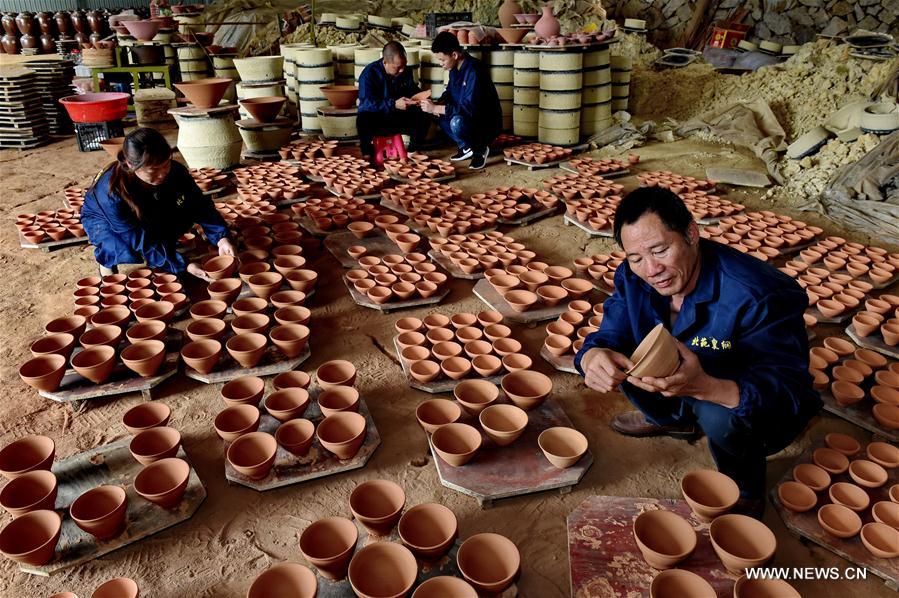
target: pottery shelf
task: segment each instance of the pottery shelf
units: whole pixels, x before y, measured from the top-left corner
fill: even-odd
[[[469,280],[477,280],[485,278],[485,274],[483,269],[470,273],[464,272],[455,265],[452,260],[437,251],[431,250],[427,254],[431,259],[445,270],[454,278]]]
[[[401,355],[402,350],[397,341],[397,337],[394,337],[394,347],[398,361],[410,387],[415,389],[434,394],[453,392],[457,384],[465,380],[483,380],[495,385],[499,385],[503,376],[508,373],[504,368],[498,374],[488,377],[481,377],[473,369],[470,375],[464,377],[458,380],[454,380],[448,377],[445,373],[441,372],[436,379],[426,383],[415,380],[412,376],[406,363],[402,360]]]
[[[567,305],[571,299],[561,301],[555,306],[543,306],[522,312],[515,311],[502,296],[485,278],[477,282],[473,288],[475,295],[494,310],[502,314],[505,319],[513,322],[525,324],[532,327],[540,322],[557,318],[568,309]],[[588,297],[582,298],[589,301]]]
[[[517,218],[513,219],[498,218],[497,223],[512,226],[526,226],[538,220],[554,215],[558,210],[558,206],[534,211]]]
[[[425,298],[419,297],[415,299],[397,301],[393,301],[381,304],[376,303],[367,296],[358,292],[350,280],[343,276],[342,278],[352,298],[358,305],[386,313],[390,313],[394,311],[438,304],[449,294],[450,290],[446,285],[432,296]]]
[[[207,497],[206,489],[192,466],[183,500],[173,509],[165,509],[142,498],[134,491],[133,482],[142,467],[129,452],[130,436],[115,442],[85,451],[54,463],[52,469],[58,480],[57,511],[64,511],[61,532],[54,559],[42,567],[20,565],[21,571],[36,575],[49,576],[67,568],[83,564],[148,537],[190,519]],[[114,485],[123,487],[127,494],[127,523],[125,529],[113,539],[99,540],[80,529],[68,515],[68,507],[81,494],[100,485]],[[187,455],[181,446],[176,457],[189,462]]]
[[[626,168],[610,172],[604,172],[599,175],[607,179],[622,177],[630,174],[630,170]],[[559,164],[559,168],[564,171],[575,174],[583,174],[575,167],[571,165],[570,160],[565,160]]]
[[[558,469],[547,460],[537,443],[538,436],[546,429],[553,427],[574,427],[557,401],[550,397],[528,412],[528,424],[523,434],[513,443],[504,447],[497,446],[482,433],[483,443],[473,459],[463,466],[455,467],[449,466],[436,452],[428,435],[428,442],[434,464],[443,486],[475,498],[481,508],[490,508],[495,500],[557,489],[560,494],[567,494],[581,480],[593,463],[593,455],[589,449],[573,466],[565,469]],[[459,422],[470,424],[480,430],[480,424],[464,412]],[[509,400],[501,390],[497,404],[508,404]]]
[[[854,324],[850,323],[845,332],[854,343],[862,347],[878,352],[891,358],[899,360],[899,345],[895,346],[890,346],[885,343],[881,335],[877,334],[864,337],[857,334],[854,327]]]
[[[575,354],[571,352],[561,356],[554,355],[544,346],[541,347],[540,356],[557,370],[563,372],[579,375],[579,374],[574,365],[574,360]]]
[[[613,233],[611,225],[599,230],[595,230],[586,224],[579,221],[575,218],[570,217],[568,214],[564,214],[563,221],[566,226],[573,225],[586,233],[591,237],[605,237],[609,238],[613,237]]]
[[[400,253],[399,248],[387,237],[379,231],[374,232],[360,239],[351,232],[346,230],[342,230],[326,237],[323,244],[328,250],[341,264],[345,268],[354,268],[359,267],[356,259],[348,255],[347,248],[354,246],[362,246],[366,248],[366,256],[382,257],[386,255]]]
[[[20,247],[24,249],[38,249],[44,252],[49,252],[55,250],[89,243],[89,239],[86,235],[81,237],[70,237],[55,241],[51,240],[39,243],[28,243],[23,236],[19,234]]]
[[[245,368],[235,361],[228,352],[223,341],[221,358],[214,370],[206,374],[201,373],[184,364],[184,373],[188,377],[206,384],[213,384],[225,382],[244,376],[252,376],[263,377],[277,374],[292,370],[296,368],[311,356],[311,350],[308,342],[303,353],[294,358],[288,358],[272,344],[268,344],[260,361],[255,367]]]
[[[770,497],[773,504],[788,530],[795,535],[815,543],[857,566],[864,568],[885,580],[885,584],[893,590],[899,590],[899,559],[882,559],[873,556],[862,543],[859,534],[845,540],[832,535],[822,528],[817,517],[817,509],[830,502],[827,492],[817,493],[818,503],[811,510],[801,513],[796,513],[785,508],[778,497],[777,488],[781,483],[793,480],[791,467],[770,491]],[[888,491],[890,486],[899,483],[899,468],[887,468],[888,478],[885,484],[879,488],[865,488],[872,505],[879,501],[889,501]],[[794,464],[813,463],[813,452],[817,449],[826,446],[823,442],[819,442],[808,449],[798,457]],[[855,483],[847,472],[835,475],[830,473],[832,483],[841,482]],[[871,522],[870,506],[859,514],[863,523]],[[865,458],[863,454],[856,458]]]
[[[712,586],[720,598],[732,596],[736,577],[726,571],[714,551],[709,536],[709,525],[696,519],[686,501],[643,497],[623,497],[594,495],[581,502],[566,519],[567,526],[570,584],[571,596],[594,596],[594,588],[603,588],[603,595],[626,596],[648,596],[651,581],[659,573],[646,562],[635,542],[633,532],[633,521],[642,512],[654,509],[671,511],[687,520],[698,533],[698,542],[695,551],[676,567],[699,575]]]
[[[303,456],[294,455],[278,445],[274,464],[267,477],[257,480],[246,477],[235,470],[228,461],[224,459],[225,477],[229,483],[242,485],[258,491],[265,491],[350,471],[364,467],[380,444],[381,439],[364,398],[359,398],[359,413],[366,418],[366,437],[358,452],[350,459],[340,460],[332,453],[324,449],[316,436],[308,453]],[[313,422],[317,426],[324,419],[317,401],[319,389],[310,390],[310,404],[302,417]],[[273,435],[281,423],[263,410],[258,430]],[[223,455],[231,444],[223,441]]]

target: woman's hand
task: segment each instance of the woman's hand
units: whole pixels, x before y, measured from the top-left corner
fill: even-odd
[[[220,256],[235,256],[235,250],[233,245],[227,237],[222,237],[217,244],[218,250]]]
[[[213,279],[196,263],[189,263],[186,269],[188,273],[200,279],[211,283]]]

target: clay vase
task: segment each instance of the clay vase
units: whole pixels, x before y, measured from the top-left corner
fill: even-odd
[[[129,450],[136,461],[144,466],[165,458],[173,457],[177,454],[181,444],[181,434],[173,428],[165,426],[159,426],[142,431],[136,434],[129,445]]]
[[[5,34],[0,39],[4,52],[8,54],[18,54],[20,51],[20,46],[18,36],[13,34]]]
[[[88,32],[88,25],[85,13],[80,10],[75,10],[70,13],[70,16],[75,32],[84,35]]]
[[[775,536],[765,524],[748,516],[735,514],[726,514],[716,518],[709,527],[709,534],[714,550],[728,571],[738,575],[742,575],[747,567],[758,567],[767,562],[773,555],[777,544]]]
[[[29,512],[45,509],[54,510],[58,489],[56,476],[52,472],[45,470],[34,470],[17,477],[4,486],[0,492],[0,506],[15,518],[21,517]]]
[[[51,35],[47,34],[42,34],[39,39],[40,44],[42,51],[42,53],[47,54],[53,53],[55,51],[56,47],[55,41]]]
[[[400,544],[389,542],[378,542],[366,546],[358,551],[349,563],[348,576],[350,584],[357,596],[363,597],[388,596],[407,596],[418,577],[418,566],[415,558],[411,552]]]
[[[448,551],[455,541],[458,535],[458,523],[456,517],[452,511],[443,505],[435,503],[426,503],[414,506],[404,513],[400,519],[397,530],[402,542],[417,556],[422,559],[431,561],[439,559]]]
[[[654,577],[650,586],[650,598],[681,598],[687,596],[694,598],[716,598],[717,594],[714,589],[705,579],[694,573],[681,569],[669,569],[661,572]]]
[[[724,474],[713,470],[698,470],[687,473],[681,480],[681,490],[684,497],[699,520],[707,522],[730,510],[739,498],[739,488],[733,480]]]
[[[17,15],[15,19],[16,24],[22,36],[29,35],[29,36],[35,34],[35,21],[34,14],[29,12],[22,12]]]
[[[23,49],[36,49],[39,45],[39,38],[30,34],[26,34],[22,35],[19,41]]]
[[[376,536],[388,536],[400,518],[405,504],[405,494],[402,488],[394,482],[387,480],[370,480],[360,484],[352,491],[349,501],[351,511],[356,519],[372,534]]]
[[[644,558],[649,565],[658,569],[669,569],[685,559],[695,550],[698,541],[697,534],[690,523],[675,513],[664,510],[648,510],[638,515],[633,524],[633,533],[637,544]]]
[[[120,577],[108,581],[104,583],[95,590],[90,598],[139,598],[139,589],[136,582],[128,578]]]
[[[275,460],[277,452],[277,443],[272,435],[262,432],[251,432],[236,439],[228,448],[226,456],[229,464],[239,473],[251,479],[262,479],[269,475]]]
[[[15,16],[13,13],[4,13],[2,19],[0,19],[5,35],[14,36],[18,36],[18,31],[16,23]]]
[[[535,25],[534,30],[537,36],[544,38],[549,38],[553,36],[559,35],[561,27],[559,22],[553,13],[551,6],[547,5],[542,8],[542,15]]]
[[[101,12],[98,10],[90,10],[86,16],[88,25],[92,33],[102,33],[103,27],[103,18]]]
[[[317,591],[317,580],[314,574],[306,567],[296,563],[284,562],[271,567],[259,575],[252,583],[247,594],[247,598],[266,598],[274,596],[281,596],[291,598],[315,598]]]
[[[352,458],[359,451],[366,435],[366,421],[364,416],[354,412],[345,411],[337,413],[326,418],[319,424],[316,433],[319,441],[325,449],[331,452],[340,460],[346,460]]]
[[[62,11],[57,11],[53,17],[55,21],[56,27],[59,32],[61,38],[63,39],[71,37],[73,30],[72,21],[68,12]]]
[[[172,508],[181,502],[186,490],[190,475],[190,467],[186,461],[178,458],[166,458],[155,462],[143,468],[134,479],[134,490],[143,498],[164,508]]]
[[[522,13],[522,7],[514,0],[505,0],[499,9],[498,14],[499,21],[502,27],[507,28],[517,23],[517,21],[514,15]]]
[[[158,402],[149,402],[140,404],[128,410],[122,417],[122,422],[127,431],[131,434],[137,434],[147,429],[168,425],[171,415],[171,409],[168,405]]]
[[[56,547],[61,531],[62,518],[59,514],[51,510],[37,510],[15,519],[4,527],[0,533],[0,553],[12,560],[26,565],[41,566],[53,559]]]
[[[300,536],[299,545],[302,554],[319,572],[324,577],[331,580],[341,580],[346,576],[350,561],[355,550],[358,537],[358,530],[351,520],[341,517],[329,517],[315,522],[306,528]]]
[[[126,522],[127,495],[124,489],[118,486],[105,485],[97,487],[80,495],[70,506],[69,513],[79,528],[101,540],[117,536],[122,530]]]
[[[52,15],[48,12],[42,12],[37,13],[36,18],[40,33],[43,35],[48,35],[52,38],[54,21]]]
[[[490,594],[498,594],[511,585],[520,568],[521,560],[519,550],[513,542],[504,536],[493,533],[480,533],[470,537],[462,543],[457,554],[457,564],[464,578],[477,589]]]

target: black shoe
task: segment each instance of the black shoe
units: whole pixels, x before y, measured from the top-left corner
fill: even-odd
[[[466,160],[473,157],[473,151],[469,148],[461,148],[453,155],[449,159],[454,162]]]
[[[483,169],[486,165],[487,158],[489,155],[489,148],[485,147],[484,151],[482,153],[478,153],[473,156],[469,165],[469,170],[478,170]]]

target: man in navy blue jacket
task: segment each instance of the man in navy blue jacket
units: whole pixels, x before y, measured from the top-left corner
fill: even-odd
[[[605,393],[620,389],[638,410],[618,415],[611,421],[614,430],[632,436],[669,435],[691,437],[697,425],[707,436],[710,450],[719,470],[734,479],[741,490],[742,510],[759,516],[764,507],[766,457],[787,447],[819,410],[822,403],[809,375],[808,344],[803,315],[808,299],[798,283],[758,259],[718,243],[700,239],[698,228],[686,206],[673,192],[659,188],[641,188],[628,195],[618,207],[614,221],[614,235],[627,257],[615,272],[615,291],[604,303],[604,316],[599,330],[589,335],[574,361],[589,388]],[[635,378],[627,373],[634,365],[628,357],[651,329],[661,322],[675,337],[680,355],[679,369],[667,378]]]
[[[455,36],[445,31],[437,35],[432,44],[432,52],[443,68],[449,72],[449,79],[446,91],[436,103],[426,99],[421,102],[422,111],[438,116],[441,128],[458,145],[458,151],[449,160],[456,161],[471,159],[469,168],[475,170],[484,168],[489,154],[488,146],[502,131],[502,109],[488,68],[484,63],[464,52]]]
[[[357,121],[357,127],[362,154],[371,158],[373,153],[372,139],[377,136],[392,136],[399,133],[408,134],[412,139],[410,149],[417,149],[427,131],[429,120],[417,107],[417,102],[411,97],[421,91],[414,81],[412,71],[407,69],[407,61],[404,47],[399,42],[389,42],[384,46],[381,59],[373,62],[365,67],[359,78],[359,99]]]

